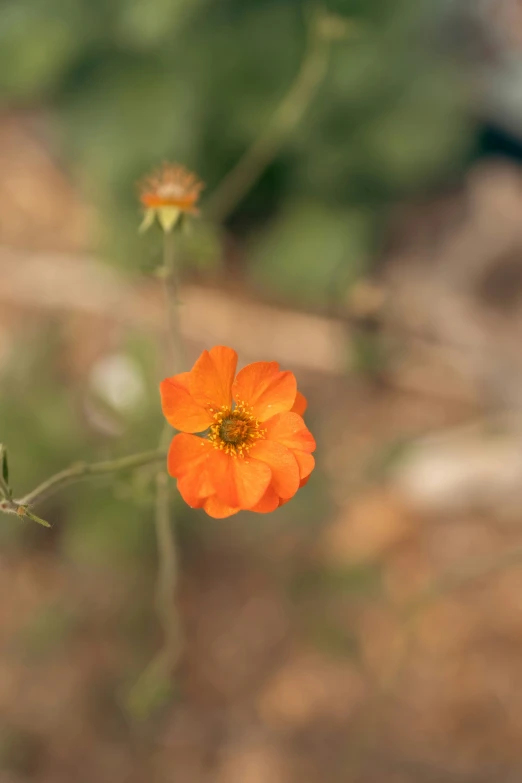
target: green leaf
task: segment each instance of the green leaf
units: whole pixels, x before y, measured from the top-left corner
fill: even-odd
[[[0,454],[2,477],[7,485],[9,481],[8,460],[6,447],[2,444],[0,444]]]
[[[2,444],[0,444],[0,468],[1,472],[0,487],[0,494],[1,494],[8,498],[11,498],[12,494],[11,490],[9,486],[9,477],[8,464],[7,451],[6,447]]]
[[[20,515],[29,519],[46,528],[51,528],[51,524],[45,520],[32,513],[28,508],[24,507],[20,507]]]

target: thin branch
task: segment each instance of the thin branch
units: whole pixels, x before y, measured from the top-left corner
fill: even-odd
[[[171,525],[170,508],[169,477],[165,471],[160,471],[156,477],[156,532],[159,562],[158,575],[156,589],[156,609],[164,630],[165,638],[165,647],[170,665],[174,665],[179,653],[180,639],[180,632],[176,609],[173,605],[178,581],[178,560],[176,544]]]
[[[169,682],[181,653],[181,633],[176,601],[179,568],[177,546],[171,519],[169,477],[163,465],[157,472],[155,478],[156,490],[155,529],[157,546],[158,568],[156,583],[156,610],[163,634],[162,645],[127,694],[125,700],[127,708],[137,717],[149,711],[154,705],[158,690],[163,691],[165,684]],[[164,231],[163,262],[157,274],[162,281],[165,301],[167,334],[170,352],[169,374],[181,372],[184,365],[183,350],[179,320],[179,287],[175,240],[173,231]],[[166,420],[160,437],[159,451],[165,456],[173,431]]]
[[[164,232],[163,247],[163,264],[157,272],[162,281],[167,321],[167,334],[169,341],[169,348],[174,366],[170,372],[181,371],[182,349],[180,336],[181,332],[179,319],[180,291],[176,258],[175,235],[171,232]]]
[[[157,449],[112,460],[89,464],[85,463],[79,463],[51,477],[25,496],[15,502],[21,505],[36,505],[66,485],[83,479],[102,476],[122,471],[135,469],[150,464],[160,462],[165,459],[166,453],[164,449]]]
[[[21,517],[26,517],[45,526],[50,526],[47,522],[38,517],[31,511],[31,507],[40,503],[59,490],[72,483],[82,480],[102,477],[118,472],[130,470],[164,461],[166,456],[166,448],[131,455],[117,459],[95,463],[78,463],[52,476],[23,497],[11,499],[4,491],[4,496],[0,501],[0,511],[9,514],[15,514]]]
[[[276,111],[265,133],[258,137],[232,170],[227,174],[207,203],[205,212],[208,217],[217,222],[223,222],[235,208],[277,154],[282,145],[299,123],[312,101],[327,72],[329,53],[330,36],[324,34],[323,26],[319,23],[321,19],[320,13],[310,24],[308,47],[300,69],[290,89]]]
[[[143,707],[147,708],[158,686],[169,680],[178,661],[181,650],[181,631],[176,602],[176,594],[178,582],[178,554],[176,540],[172,525],[170,506],[169,478],[164,468],[156,473],[156,493],[155,526],[158,562],[158,571],[156,583],[156,612],[164,634],[162,645],[132,688],[128,695],[127,704],[135,714],[140,713]],[[180,372],[183,368],[183,351],[179,319],[179,287],[174,236],[172,232],[164,232],[164,242],[163,263],[159,273],[163,283],[167,320],[167,333],[169,340],[172,365],[169,369],[170,373]],[[172,436],[172,428],[166,420],[159,442],[160,451],[165,452]]]
[[[158,574],[156,590],[156,603],[158,615],[163,628],[165,639],[166,658],[173,666],[179,654],[179,623],[174,603],[178,577],[178,558],[176,542],[170,519],[170,498],[168,476],[163,468],[156,474],[156,508],[155,521],[158,556]],[[164,232],[164,253],[162,273],[166,302],[168,335],[170,340],[173,366],[170,372],[178,372],[182,371],[183,357],[182,342],[179,321],[179,286],[176,260],[174,236],[172,232]],[[166,450],[172,435],[172,428],[166,420],[160,439],[159,446],[160,450]]]

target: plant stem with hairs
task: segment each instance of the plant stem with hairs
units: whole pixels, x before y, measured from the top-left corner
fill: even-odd
[[[168,475],[164,468],[156,474],[156,509],[155,513],[158,556],[158,573],[156,599],[158,615],[163,627],[165,646],[171,665],[175,665],[179,653],[180,641],[179,623],[174,602],[178,578],[178,557],[175,537],[170,517],[170,499]],[[172,231],[164,233],[164,253],[161,274],[164,289],[167,317],[168,335],[170,344],[172,363],[169,374],[173,374],[182,370],[182,342],[179,318],[179,294],[178,273],[176,261],[174,235]],[[160,450],[166,450],[172,435],[172,427],[165,421],[159,444]]]
[[[156,488],[155,525],[158,559],[158,572],[156,586],[156,610],[163,632],[163,644],[127,695],[127,705],[137,715],[144,711],[155,697],[157,689],[163,686],[173,672],[181,651],[181,631],[175,599],[178,581],[178,555],[170,508],[169,477],[163,465],[156,475],[155,483]],[[179,322],[179,290],[173,232],[164,231],[163,264],[158,273],[163,285],[171,361],[168,373],[173,374],[182,370],[182,341]],[[172,435],[172,427],[166,421],[160,438],[159,449],[165,455]]]
[[[2,499],[0,499],[0,511],[9,514],[15,514],[21,517],[26,517],[43,525],[49,527],[49,523],[33,514],[30,508],[40,503],[69,484],[79,481],[110,476],[114,473],[133,470],[164,461],[166,456],[166,448],[161,448],[156,450],[148,451],[112,460],[95,463],[78,463],[52,476],[27,494],[19,498],[11,498],[7,487],[2,486]]]
[[[167,322],[167,334],[171,359],[174,366],[170,368],[170,372],[182,372],[183,353],[179,314],[180,299],[178,266],[176,262],[176,254],[175,239],[173,231],[165,231],[163,235],[163,263],[157,273],[162,282],[164,297]]]

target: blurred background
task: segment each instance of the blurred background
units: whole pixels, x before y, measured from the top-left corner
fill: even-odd
[[[74,461],[106,459],[156,447],[162,424],[157,387],[168,370],[162,294],[155,272],[162,261],[159,229],[140,236],[136,181],[163,160],[181,161],[206,181],[200,217],[178,241],[183,280],[181,322],[189,367],[203,348],[225,343],[238,349],[241,361],[276,360],[295,373],[310,405],[305,419],[317,439],[317,469],[293,501],[270,516],[247,514],[216,521],[186,507],[171,487],[181,566],[178,606],[186,643],[175,679],[143,684],[142,674],[162,642],[153,602],[157,560],[154,526],[154,469],[69,487],[37,509],[52,530],[5,515],[0,530],[0,783],[105,783],[439,783],[513,782],[522,779],[522,179],[522,3],[517,0],[329,0],[322,5],[292,0],[3,0],[0,11],[0,438],[8,447],[12,488],[19,495]]]

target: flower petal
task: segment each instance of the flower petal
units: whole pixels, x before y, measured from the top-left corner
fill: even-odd
[[[249,509],[258,503],[270,483],[272,476],[270,468],[264,463],[253,459],[232,457],[219,450],[214,450],[210,456],[208,468],[211,473],[218,500],[231,507],[237,507],[243,509]]]
[[[206,469],[209,459],[215,450],[209,440],[190,434],[182,433],[175,436],[170,445],[167,460],[168,471],[171,476],[179,478],[190,473],[199,473]]]
[[[249,365],[240,370],[232,387],[234,399],[245,403],[253,409],[253,413],[260,421],[264,421],[277,413],[290,410],[295,401],[297,388],[295,376],[290,372],[281,372],[277,362],[257,362]]]
[[[316,444],[312,435],[307,428],[301,416],[294,412],[278,413],[263,424],[266,431],[266,438],[272,441],[276,441],[286,446],[291,449],[295,449],[309,453],[315,450]]]
[[[198,473],[189,473],[177,480],[177,488],[184,501],[192,508],[199,508],[203,506],[207,498],[206,490],[208,489],[208,486],[202,486],[198,480]],[[213,488],[210,489],[213,493]]]
[[[215,346],[209,351],[204,351],[196,362],[190,374],[189,386],[191,394],[196,403],[208,410],[216,410],[224,406],[230,408],[232,397],[231,390],[237,363],[237,354],[233,349],[223,346]]]
[[[297,491],[299,485],[300,475],[297,461],[290,449],[276,441],[258,440],[249,452],[249,456],[254,460],[258,460],[265,463],[271,468],[272,478],[270,485],[280,497],[289,498],[293,496]]]
[[[298,464],[299,470],[300,480],[307,479],[313,470],[315,466],[315,461],[314,457],[310,454],[300,450],[293,450],[293,454]]]
[[[169,473],[178,478],[177,487],[184,501],[192,508],[200,508],[208,497],[215,494],[215,488],[209,466],[209,458],[214,449],[208,440],[189,434],[182,433],[174,437],[169,450],[167,463]]]
[[[195,402],[190,394],[189,387],[190,373],[185,372],[163,380],[160,385],[161,402],[164,416],[173,427],[184,432],[192,433],[204,431],[212,422],[212,418],[206,410]]]
[[[241,509],[237,508],[231,507],[221,502],[215,494],[205,500],[203,506],[204,509],[209,516],[220,519],[236,514]]]
[[[277,509],[280,504],[280,499],[278,495],[271,485],[270,485],[261,499],[258,504],[249,510],[259,513],[269,513]]]
[[[306,398],[301,392],[297,391],[295,400],[293,405],[291,411],[303,416],[307,408],[308,404]]]
[[[307,476],[307,477],[301,480],[299,485],[299,489],[300,489],[307,484],[310,477],[311,476]],[[281,498],[279,500],[279,506],[281,506],[289,502],[292,498],[285,499]]]

